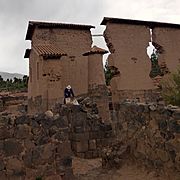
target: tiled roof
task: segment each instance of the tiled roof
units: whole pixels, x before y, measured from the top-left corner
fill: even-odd
[[[90,50],[90,51],[84,53],[83,56],[86,56],[92,54],[104,54],[108,53],[108,51],[103,49],[96,46],[93,46]]]
[[[61,23],[53,22],[43,22],[33,21],[29,21],[28,27],[26,35],[26,39],[25,37],[26,40],[31,40],[32,38],[32,37],[35,27],[44,28],[58,28],[73,29],[81,29],[88,30],[92,28],[96,28],[94,26],[90,25],[74,24]]]
[[[175,24],[162,22],[148,21],[138,20],[126,19],[118,18],[104,17],[103,22],[102,20],[101,25],[105,25],[109,22],[111,23],[126,24],[139,25],[143,25],[151,27],[149,28],[158,27],[165,27],[176,28],[180,28],[180,24]]]
[[[29,58],[30,56],[31,49],[26,49],[25,53],[24,58]]]
[[[49,45],[51,44],[47,45],[34,45],[33,48],[37,53],[39,56],[48,57],[58,57],[64,56],[68,55],[59,48],[53,45]]]

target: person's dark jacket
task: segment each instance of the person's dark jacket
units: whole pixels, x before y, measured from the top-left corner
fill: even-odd
[[[74,94],[72,89],[65,88],[64,92],[64,96],[65,98],[74,97]]]

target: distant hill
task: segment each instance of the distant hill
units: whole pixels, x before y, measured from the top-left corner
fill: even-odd
[[[5,80],[10,79],[12,79],[13,81],[14,77],[18,78],[21,78],[22,79],[24,75],[25,74],[12,73],[4,72],[0,72],[1,77]]]

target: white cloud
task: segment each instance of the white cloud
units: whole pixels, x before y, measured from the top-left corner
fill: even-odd
[[[129,0],[114,1],[112,6],[112,1],[108,0],[107,1],[109,7],[107,11],[106,16],[124,18],[137,19],[141,20],[158,21],[166,22],[179,23],[180,25],[180,18],[179,20],[180,14],[179,8],[180,6],[180,1],[176,0],[171,1],[169,0],[135,0],[137,1]]]
[[[176,0],[171,1],[169,0],[135,0],[80,0],[34,0],[28,1],[22,0],[0,0],[0,67],[0,71],[4,71],[24,73],[28,73],[28,60],[23,59],[25,48],[30,45],[24,40],[27,28],[27,24],[29,20],[44,20],[64,22],[77,23],[91,24],[96,26],[96,29],[91,31],[94,34],[102,34],[105,27],[100,25],[102,20],[105,16],[109,17],[126,18],[145,20],[159,21],[176,23],[180,23],[180,13],[179,9],[180,5],[180,1]],[[105,43],[102,37],[93,38],[94,43],[106,49]]]

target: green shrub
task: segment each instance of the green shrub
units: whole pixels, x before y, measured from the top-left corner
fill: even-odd
[[[162,96],[164,99],[166,103],[178,106],[180,106],[180,68],[179,68],[176,73],[171,74],[168,79],[162,81],[161,85],[162,89]]]
[[[36,180],[42,180],[42,178],[43,177],[40,176],[36,177]]]

